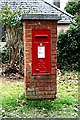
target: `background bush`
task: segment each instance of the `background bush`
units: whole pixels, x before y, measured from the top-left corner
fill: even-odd
[[[4,63],[4,64],[9,62],[9,50],[7,46],[7,44],[1,52],[1,55],[2,63]]]
[[[6,44],[7,48],[5,50],[1,51],[2,53],[1,52],[2,56],[2,63],[7,63],[6,66],[6,70],[4,71],[10,73],[12,68],[12,72],[15,71],[22,72],[23,70],[23,38],[22,31],[23,27],[21,19],[22,15],[25,11],[22,10],[18,8],[14,11],[13,9],[13,12],[7,4],[1,11],[0,9],[0,22],[2,29],[2,42],[6,42]],[[8,68],[8,72],[7,70]]]
[[[72,27],[67,31],[65,32],[63,31],[59,34],[58,39],[58,67],[62,69],[73,70],[73,69],[76,70],[80,70],[80,32],[79,27]]]

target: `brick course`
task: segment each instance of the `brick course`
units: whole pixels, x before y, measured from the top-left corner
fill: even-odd
[[[57,21],[43,20],[40,21],[36,20],[37,21],[33,20],[34,21],[30,20],[31,21],[23,21],[23,32],[24,36],[23,34],[24,44],[24,77],[25,85],[26,95],[28,99],[36,99],[40,98],[38,99],[45,98],[55,98],[56,96],[56,70],[57,58],[56,60],[57,56],[56,44],[57,38]],[[33,77],[32,72],[32,29],[50,29],[51,31],[51,67],[50,65],[51,69],[51,74],[49,75],[36,76],[34,75]]]

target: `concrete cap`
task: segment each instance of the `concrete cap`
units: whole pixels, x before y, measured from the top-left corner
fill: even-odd
[[[54,14],[48,14],[44,13],[40,14],[42,13],[38,14],[40,13],[35,13],[33,14],[23,14],[22,16],[22,20],[60,20],[61,19],[59,15],[58,17],[58,15],[53,13]]]

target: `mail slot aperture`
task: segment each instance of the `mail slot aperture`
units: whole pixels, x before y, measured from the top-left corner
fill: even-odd
[[[43,38],[43,39],[48,37],[48,35],[35,35],[36,38]]]

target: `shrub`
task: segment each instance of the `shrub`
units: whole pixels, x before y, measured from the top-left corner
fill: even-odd
[[[1,60],[3,64],[4,62],[4,64],[9,62],[9,50],[7,46],[8,45],[4,46],[4,48],[1,52]]]
[[[19,72],[22,71],[23,63],[23,44],[22,29],[23,27],[21,19],[22,15],[25,11],[24,11],[19,8],[18,8],[14,11],[13,9],[13,12],[7,4],[1,11],[0,9],[0,23],[2,27],[2,41],[6,41],[7,46],[7,50],[6,48],[2,53],[2,63],[6,63],[4,62],[7,61],[8,59],[8,63],[7,67],[8,69],[10,65],[11,66],[10,68],[10,72],[12,67],[14,69],[12,70],[17,70],[17,67]],[[6,59],[7,57],[7,60]]]
[[[63,31],[59,34],[58,39],[58,67],[62,69],[79,70],[80,68],[80,64],[79,66],[80,62],[80,49],[79,51],[80,47],[80,31],[78,27],[72,27],[67,31],[65,32]]]

